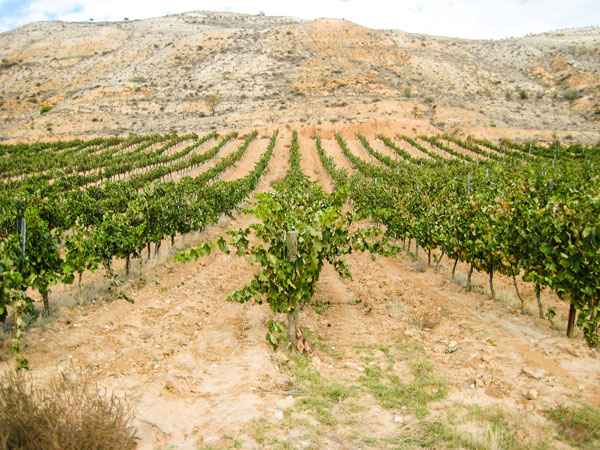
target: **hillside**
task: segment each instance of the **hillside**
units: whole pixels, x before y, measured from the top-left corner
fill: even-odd
[[[83,137],[248,128],[289,124],[355,123],[392,122],[408,134],[444,132],[502,137],[563,138],[595,143],[600,137],[600,28],[578,29],[496,41],[476,41],[410,34],[394,30],[372,30],[344,20],[322,19],[314,21],[224,13],[193,12],[154,19],[113,23],[35,23],[0,35],[0,135],[3,140],[37,140],[79,136]],[[213,93],[223,98],[213,115],[204,100]],[[54,109],[42,115],[41,106],[50,105]]]

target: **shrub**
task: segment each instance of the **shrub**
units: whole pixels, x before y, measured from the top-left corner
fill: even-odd
[[[215,113],[215,109],[218,105],[222,103],[222,99],[220,96],[213,94],[209,95],[208,95],[205,101],[206,106],[211,110],[213,116]]]
[[[527,90],[526,90],[522,88],[518,88],[519,96],[520,99],[522,100],[526,100],[529,98],[529,94],[528,94]]]
[[[52,106],[50,105],[43,105],[40,110],[40,114],[44,114],[52,110]]]
[[[580,97],[580,93],[575,89],[567,89],[564,93],[563,95],[564,99],[568,101],[572,101],[576,100]]]
[[[92,384],[86,375],[78,372],[71,377],[63,373],[54,378],[46,389],[34,386],[33,380],[20,372],[11,372],[1,380],[0,391],[0,449],[47,449],[51,450],[92,449],[132,449],[136,447],[135,435],[136,429],[132,426],[133,416],[124,401],[100,392],[96,386]]]

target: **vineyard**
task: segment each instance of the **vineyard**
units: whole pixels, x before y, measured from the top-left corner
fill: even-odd
[[[420,276],[441,277],[445,272],[461,301],[460,315],[479,315],[479,299],[470,308],[467,301],[475,295],[502,309],[508,295],[519,300],[514,309],[538,317],[548,338],[587,343],[584,351],[593,355],[600,342],[599,328],[600,314],[600,148],[580,145],[464,139],[446,135],[436,136],[311,134],[277,130],[267,133],[159,135],[0,146],[0,205],[0,314],[16,367],[35,369],[26,347],[35,346],[39,331],[36,322],[51,323],[44,316],[60,313],[53,296],[80,298],[84,285],[104,283],[107,297],[125,300],[103,305],[116,310],[124,328],[128,315],[152,329],[151,316],[139,318],[137,294],[156,270],[162,271],[167,286],[161,295],[168,296],[187,284],[168,275],[184,266],[192,269],[200,293],[217,288],[240,305],[225,304],[216,310],[239,307],[249,314],[248,300],[267,305],[255,323],[239,332],[253,343],[242,360],[266,341],[274,348],[287,348],[299,368],[306,363],[301,353],[312,355],[317,364],[336,357],[335,333],[340,333],[327,312],[336,308],[324,297],[333,284],[350,299],[338,308],[358,307],[362,315],[353,326],[362,330],[369,316],[387,311],[379,326],[407,322],[410,308],[390,306],[374,292],[394,290],[399,278],[381,264]],[[421,400],[396,403],[375,386],[388,372],[361,368],[359,381],[381,408],[412,412],[421,421],[430,405],[451,395],[437,376],[413,370],[414,382],[395,382],[407,389],[423,389]],[[191,325],[182,317],[201,314],[197,306],[186,305],[185,312],[165,306],[162,313],[172,326],[185,327],[186,339],[193,339],[203,329],[194,318]],[[430,304],[420,316],[419,334],[429,328],[433,336],[447,306]],[[346,401],[354,395],[341,389],[335,394],[336,414],[358,415]],[[324,321],[333,330],[327,345],[315,340],[313,328]],[[363,362],[373,361],[378,337],[357,350]],[[202,278],[204,271],[217,260],[226,265],[216,281]],[[299,411],[315,410],[322,425],[333,412],[306,401]],[[358,282],[371,265],[380,276],[376,287]],[[458,344],[451,339],[443,342],[445,358],[461,353]],[[167,353],[154,358],[153,370],[179,350],[173,343]],[[478,448],[452,435],[441,444]],[[391,367],[404,357],[378,349]],[[124,361],[138,358],[123,347],[116,357]],[[235,350],[235,344],[210,342],[202,344],[206,350],[219,345]],[[259,366],[273,365],[261,349]],[[170,434],[159,428],[160,442],[168,443]],[[207,338],[220,341],[218,325]],[[483,380],[488,389],[500,389],[493,380]],[[262,335],[260,345],[246,334]],[[170,377],[165,389],[177,392]],[[306,385],[296,393],[303,396],[312,384]],[[478,348],[494,339],[482,337]],[[182,296],[194,295],[192,286]]]

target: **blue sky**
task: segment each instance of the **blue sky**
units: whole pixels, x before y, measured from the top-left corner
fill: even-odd
[[[322,17],[344,18],[371,28],[392,28],[411,32],[455,37],[496,39],[571,27],[600,26],[600,0],[338,0],[303,0],[299,1],[279,0],[171,0],[164,2],[154,2],[145,0],[0,0],[0,33],[35,21],[52,20],[75,21],[106,21],[123,20],[126,16],[131,20],[162,16],[167,14],[198,10],[227,11],[256,14],[262,11],[268,15],[283,15],[311,19]]]

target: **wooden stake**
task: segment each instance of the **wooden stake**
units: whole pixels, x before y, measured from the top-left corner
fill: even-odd
[[[297,351],[297,336],[296,329],[299,319],[298,305],[289,305],[294,308],[287,314],[288,320],[288,332],[292,349]],[[291,230],[286,232],[285,238],[286,242],[286,254],[288,261],[293,262],[297,260],[298,246],[298,232],[295,230]]]
[[[493,263],[490,263],[489,272],[489,282],[491,297],[493,299],[495,299],[495,293],[493,283],[494,268]]]
[[[454,263],[452,271],[452,280],[454,283],[455,279],[455,272],[457,265],[458,261],[458,257],[456,257]]]
[[[567,328],[567,336],[568,338],[572,338],[575,324],[576,314],[576,310],[572,302],[570,305],[569,312]]]

